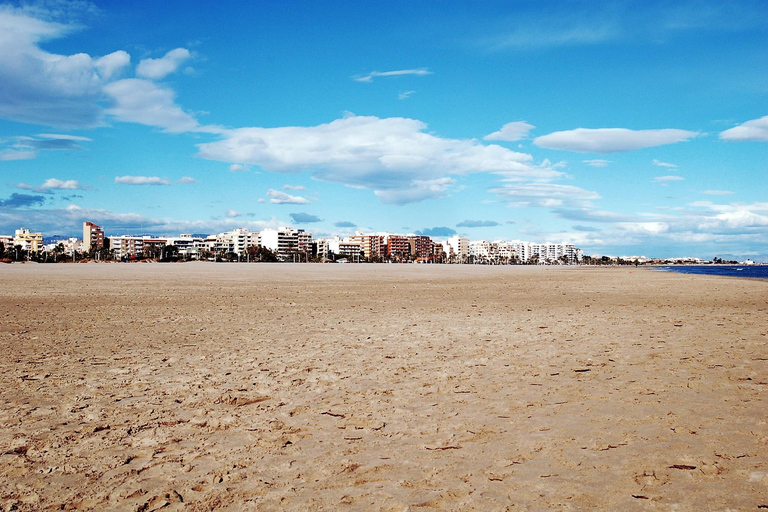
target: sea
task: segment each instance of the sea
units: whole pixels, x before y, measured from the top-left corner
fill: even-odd
[[[731,277],[761,279],[768,279],[768,265],[708,265],[704,266],[686,265],[676,265],[674,266],[666,266],[654,267],[658,270],[663,271],[670,271],[679,273],[726,276]]]

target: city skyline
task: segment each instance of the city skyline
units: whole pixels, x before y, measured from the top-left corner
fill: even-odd
[[[290,224],[322,236],[381,231],[422,234],[440,240],[456,234],[475,240],[530,240],[571,242],[589,254],[711,257],[726,255],[768,261],[768,186],[764,177],[768,136],[767,87],[768,13],[761,2],[584,2],[388,3],[384,6],[346,3],[237,3],[194,6],[181,2],[115,4],[55,1],[0,5],[0,233],[24,227],[52,234],[70,235],[87,219],[115,233],[214,233],[241,227],[256,231]]]

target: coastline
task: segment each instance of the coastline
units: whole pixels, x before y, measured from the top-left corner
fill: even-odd
[[[167,508],[300,509],[348,507],[399,510],[411,508],[484,509],[505,507],[634,509],[652,503],[663,508],[755,508],[766,501],[768,438],[764,433],[768,313],[765,281],[640,271],[633,267],[555,267],[444,265],[221,265],[188,263],[181,265],[0,265],[0,305],[7,312],[0,333],[0,347],[5,353],[0,381],[3,402],[0,444],[10,448],[0,456],[3,505],[36,508],[65,504],[75,508],[150,509],[167,501]]]

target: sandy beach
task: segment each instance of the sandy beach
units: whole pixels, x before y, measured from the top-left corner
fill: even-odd
[[[94,264],[0,265],[0,397],[0,506],[4,510],[144,510],[580,510],[757,510],[768,506],[768,282],[659,272],[641,268],[487,267],[465,265]]]

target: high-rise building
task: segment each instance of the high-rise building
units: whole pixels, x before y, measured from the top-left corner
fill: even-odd
[[[104,230],[99,226],[91,222],[87,221],[83,223],[83,245],[85,250],[96,249],[104,248]]]

